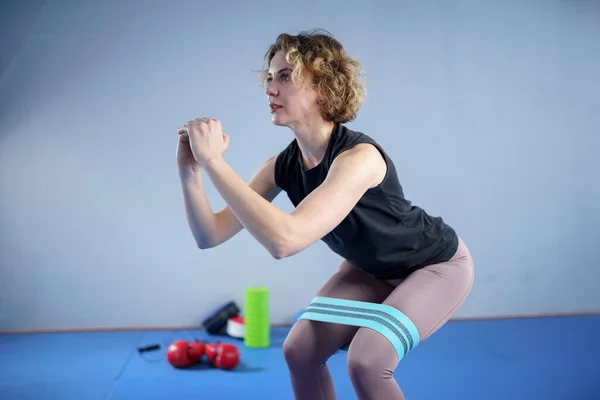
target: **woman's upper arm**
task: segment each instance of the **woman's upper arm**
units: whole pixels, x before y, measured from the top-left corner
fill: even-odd
[[[387,172],[387,165],[384,158],[377,148],[370,144],[362,143],[339,154],[334,161],[323,183],[305,197],[291,214],[292,218],[287,228],[288,234],[287,248],[282,253],[290,255],[297,253],[323,237],[341,223],[347,216],[366,192],[382,182]]]
[[[281,188],[276,185],[275,180],[275,163],[277,156],[273,156],[262,164],[248,181],[248,185],[257,193],[270,202],[274,200],[277,195],[281,192]],[[239,221],[229,206],[227,205],[215,214],[218,243],[221,243],[229,239],[243,229],[243,225]]]

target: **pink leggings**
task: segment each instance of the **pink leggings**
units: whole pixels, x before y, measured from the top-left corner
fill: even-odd
[[[288,366],[295,398],[299,400],[336,400],[334,386],[326,362],[329,357],[351,340],[347,360],[349,375],[358,399],[376,399],[397,400],[406,399],[392,375],[399,362],[398,355],[390,342],[378,332],[368,328],[300,319],[292,328],[283,345],[283,353]],[[420,344],[446,323],[465,300],[472,287],[474,278],[474,266],[470,253],[461,239],[455,255],[450,261],[429,266],[413,273],[404,280],[388,281],[379,280],[367,275],[345,262],[318,292],[318,296],[385,304],[394,307],[410,319],[419,332]]]

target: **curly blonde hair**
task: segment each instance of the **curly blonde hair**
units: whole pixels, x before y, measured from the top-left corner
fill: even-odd
[[[285,51],[286,60],[292,67],[292,81],[298,82],[307,77],[312,80],[312,86],[322,95],[321,110],[324,119],[338,123],[344,123],[354,120],[366,95],[366,88],[363,81],[363,69],[360,63],[354,58],[347,55],[341,43],[325,30],[315,30],[311,31],[303,31],[296,35],[281,33],[269,48],[264,57],[265,64],[260,72],[261,85],[264,89],[270,63],[277,51]]]

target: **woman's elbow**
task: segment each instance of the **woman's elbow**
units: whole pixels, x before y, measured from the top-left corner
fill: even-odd
[[[277,233],[276,237],[272,239],[270,253],[272,257],[278,260],[289,257],[298,253],[307,247],[308,247],[305,239],[301,237],[298,230],[292,223],[282,223],[280,229]]]
[[[301,250],[293,251],[288,249],[282,248],[278,248],[270,252],[273,258],[279,260],[289,257],[299,252]]]
[[[294,255],[298,253],[303,250],[306,246],[302,245],[300,242],[296,241],[289,240],[285,240],[280,242],[272,248],[270,252],[273,258],[280,260]]]
[[[268,250],[271,256],[275,259],[280,260],[285,258],[289,256],[289,248],[285,243],[284,241],[275,241],[268,246],[267,250]]]
[[[283,259],[289,256],[283,251],[278,249],[274,250],[269,252],[274,259],[279,260]]]
[[[220,244],[219,241],[212,239],[201,239],[203,240],[198,239],[196,242],[197,248],[203,250],[210,249],[216,247]]]

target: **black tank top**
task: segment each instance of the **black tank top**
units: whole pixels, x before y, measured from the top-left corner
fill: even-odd
[[[277,156],[275,170],[275,182],[286,194],[295,207],[310,193],[323,182],[336,156],[359,143],[370,143],[380,151],[387,164],[387,172],[381,184],[367,191],[343,221],[335,228],[321,239],[333,251],[364,272],[381,279],[393,279],[404,278],[414,271],[431,264],[448,261],[455,253],[458,247],[458,237],[454,230],[443,221],[441,217],[432,217],[421,208],[412,204],[405,197],[394,164],[379,144],[373,139],[365,134],[351,130],[341,124],[335,124],[332,134],[322,161],[315,167],[305,171],[302,166],[302,155],[295,139]]]

